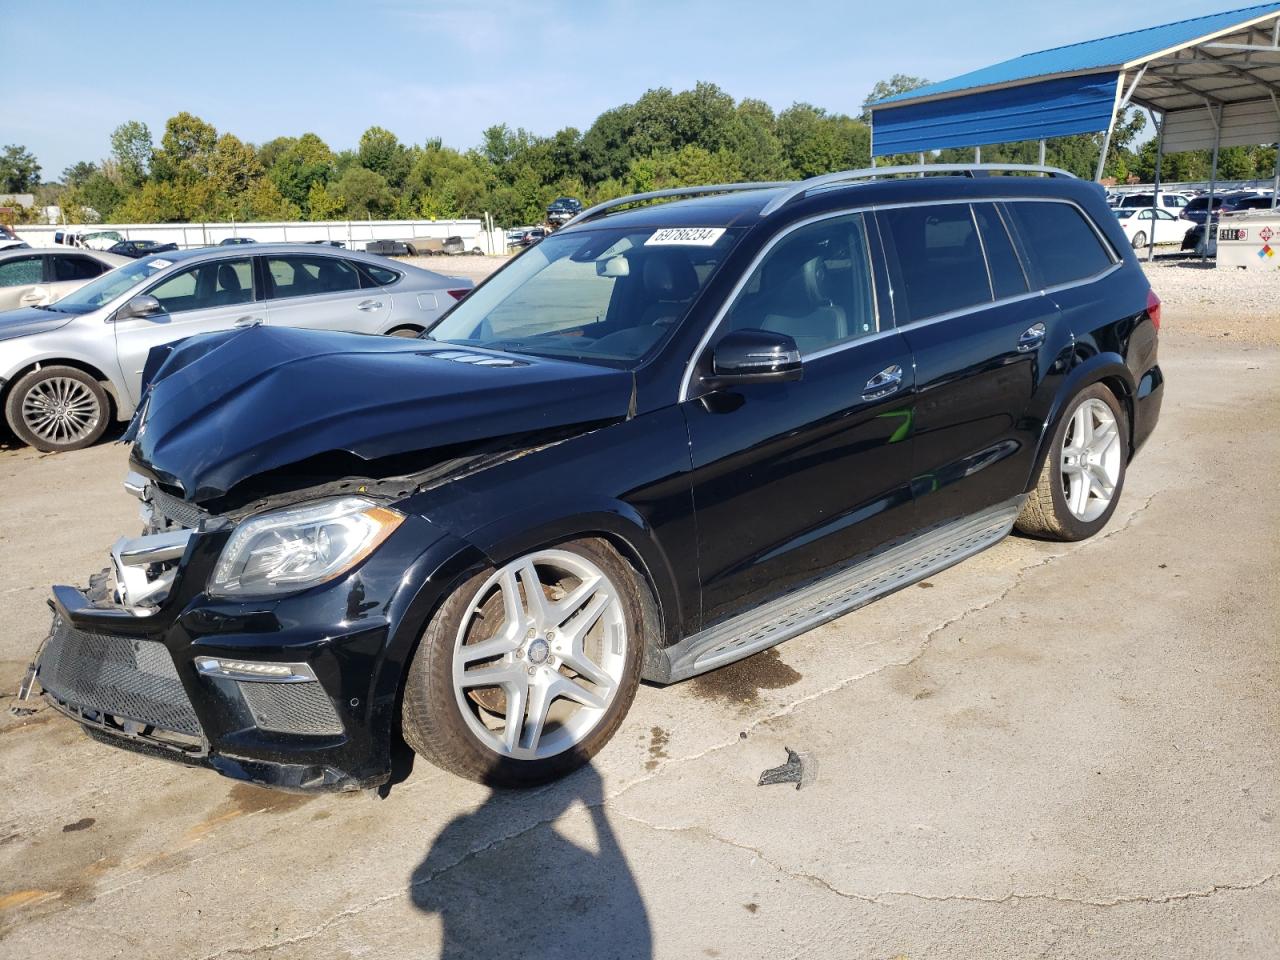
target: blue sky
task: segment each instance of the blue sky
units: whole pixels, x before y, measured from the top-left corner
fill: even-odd
[[[158,141],[166,117],[185,109],[253,143],[313,130],[336,150],[354,145],[363,129],[379,123],[411,143],[438,136],[460,149],[478,144],[482,129],[500,121],[548,134],[568,124],[584,130],[603,109],[633,100],[651,86],[685,88],[702,79],[716,83],[737,98],[757,97],[780,109],[800,100],[855,114],[873,83],[898,71],[938,80],[1020,53],[1244,5],[1171,0],[1157,6],[1071,0],[1061,5],[1004,0],[859,4],[797,0],[595,0],[591,2],[512,0],[309,0],[122,2],[0,0],[6,47],[0,114],[0,143],[23,143],[37,155],[49,180],[74,161],[105,156],[111,129],[128,118],[146,121]]]

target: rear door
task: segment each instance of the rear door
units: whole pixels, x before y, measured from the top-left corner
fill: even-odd
[[[9,257],[0,262],[0,311],[13,309],[38,303],[43,298],[41,294],[32,295],[33,288],[41,284],[44,279],[44,268],[43,256],[39,254]]]
[[[82,254],[69,254],[57,253],[46,256],[46,286],[49,291],[48,303],[52,303],[111,268],[100,261]]]
[[[165,311],[154,317],[117,319],[114,324],[119,362],[134,402],[138,401],[137,386],[149,352],[153,347],[198,334],[254,325],[264,321],[265,311],[255,286],[252,257],[214,259],[170,274],[138,292],[156,297]]]
[[[764,329],[792,336],[803,355],[803,373],[800,382],[751,384],[710,393],[696,389],[682,405],[690,436],[705,627],[823,575],[908,533],[913,526],[910,489],[913,382],[911,354],[876,292],[886,281],[869,219],[855,212],[800,226],[776,241],[740,288],[716,331],[717,337],[738,329]]]
[[[367,333],[382,332],[390,314],[390,297],[383,290],[366,286],[358,269],[344,258],[317,253],[293,254],[264,255],[265,279],[268,286],[268,312],[271,324],[304,328]]]
[[[1056,356],[1070,349],[1071,335],[1053,301],[1037,289],[1025,269],[997,204],[949,202],[880,209],[877,214],[892,268],[895,316],[915,359],[918,396],[915,407],[914,490],[920,527],[970,515],[1023,492],[1038,431],[1023,421],[1023,414]]]

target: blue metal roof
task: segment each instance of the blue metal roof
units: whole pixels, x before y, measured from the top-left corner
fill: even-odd
[[[1196,40],[1270,13],[1280,12],[1280,4],[1270,3],[1181,21],[1028,54],[872,103],[873,108],[962,92],[976,88],[1018,84],[1038,78],[1114,68]]]

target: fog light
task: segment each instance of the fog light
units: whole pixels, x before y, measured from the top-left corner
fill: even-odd
[[[198,656],[195,661],[198,672],[204,675],[219,677],[240,681],[257,681],[286,683],[307,682],[316,682],[317,678],[311,667],[304,663],[282,663],[259,661],[247,661],[207,656]]]

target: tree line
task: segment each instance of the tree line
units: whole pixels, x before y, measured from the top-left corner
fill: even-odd
[[[689,90],[651,89],[636,100],[601,113],[585,132],[569,126],[548,137],[500,123],[485,130],[480,144],[464,151],[444,145],[439,137],[420,144],[403,144],[393,132],[375,125],[364,131],[355,147],[335,151],[314,133],[278,137],[256,146],[185,111],[167,120],[157,145],[147,124],[133,119],[114,129],[105,158],[74,163],[57,180],[43,181],[38,160],[22,145],[8,145],[0,153],[0,193],[35,192],[38,206],[58,204],[67,222],[148,222],[459,218],[491,213],[499,224],[539,223],[550,200],[566,194],[592,203],[631,193],[673,186],[751,180],[786,180],[870,165],[869,116],[851,116],[801,102],[778,112],[756,98],[738,101],[714,84],[703,82]],[[1130,110],[1116,122],[1105,174],[1151,182],[1155,172],[1155,140],[1132,148],[1146,126],[1144,114]],[[1094,175],[1101,135],[1078,135],[1048,141],[1047,162],[1089,179]],[[1275,166],[1275,149],[1269,146],[1223,148],[1219,176],[1228,180],[1270,176]],[[1208,179],[1211,159],[1206,151],[1167,155],[1162,172],[1166,181]],[[1037,142],[983,147],[983,161],[1035,163],[1038,158]],[[868,101],[924,85],[922,78],[897,75],[874,86]],[[930,155],[930,162],[962,162],[972,159],[972,150],[943,150]],[[886,158],[886,162],[916,163],[915,155]]]

